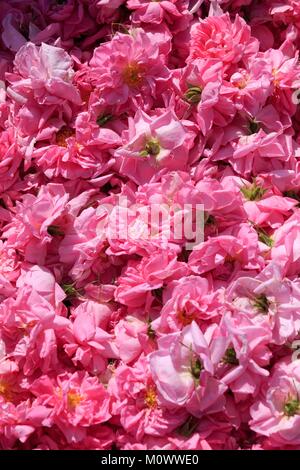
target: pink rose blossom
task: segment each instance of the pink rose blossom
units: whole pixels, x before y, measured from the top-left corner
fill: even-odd
[[[91,82],[101,90],[101,99],[112,105],[126,109],[125,106],[129,99],[135,108],[141,103],[145,102],[146,106],[150,106],[152,99],[151,97],[156,95],[161,84],[165,83],[169,76],[169,72],[159,53],[158,45],[151,42],[150,37],[141,30],[127,35],[117,33],[111,42],[102,45],[95,49],[93,56],[90,62],[89,78]]]
[[[15,68],[15,72],[7,77],[12,85],[8,88],[8,93],[21,105],[26,104],[32,99],[41,105],[62,105],[65,101],[69,101],[74,104],[79,105],[81,102],[80,97],[78,92],[72,83],[73,72],[72,67],[72,60],[63,49],[56,47],[50,46],[44,43],[39,47],[31,43],[27,43],[16,53],[14,64]]]
[[[115,400],[112,407],[114,415],[118,416],[122,425],[127,432],[133,435],[139,440],[145,435],[156,436],[164,436],[181,425],[186,418],[187,414],[184,410],[168,410],[161,406],[159,397],[154,383],[145,357],[142,357],[136,362],[134,367],[129,367],[124,365],[119,367],[109,383],[109,387]]]
[[[251,55],[255,54],[258,50],[258,42],[255,38],[251,37],[251,30],[244,20],[238,14],[235,18],[234,22],[232,23],[228,14],[225,14],[217,17],[213,16],[193,25],[191,29],[191,46],[189,60],[197,58],[219,58],[223,63],[225,68],[228,68],[231,64],[235,64]]]
[[[125,145],[119,149],[114,153],[120,173],[130,177],[138,184],[143,184],[149,181],[152,176],[162,168],[167,168],[170,170],[183,170],[189,162],[189,152],[192,148],[195,136],[195,126],[189,121],[179,121],[171,110],[152,118],[143,112],[138,112],[133,120],[129,124],[129,131],[124,135]]]
[[[298,412],[299,400],[299,360],[292,362],[286,360],[278,363],[275,367],[272,375],[267,383],[261,400],[256,401],[251,408],[251,418],[250,425],[253,430],[261,435],[269,437],[269,441],[273,447],[288,445],[290,444],[299,446],[299,428],[298,424],[299,416]]]
[[[158,345],[158,350],[150,355],[150,366],[154,381],[161,398],[166,404],[166,406],[171,408],[184,406],[192,414],[196,416],[200,416],[204,413],[213,413],[219,411],[224,406],[224,399],[223,395],[226,389],[225,384],[214,378],[214,365],[209,347],[205,337],[194,321],[191,325],[184,327],[181,332],[166,335],[159,340]]]
[[[83,371],[72,374],[65,373],[60,375],[54,380],[47,376],[43,376],[33,382],[30,388],[31,392],[37,397],[35,402],[37,406],[45,407],[50,411],[50,415],[45,419],[44,426],[50,426],[52,422],[56,424],[62,432],[69,443],[80,441],[86,434],[86,428],[91,425],[102,423],[106,421],[110,418],[109,407],[109,396],[103,385],[100,383],[96,377],[91,377]]]

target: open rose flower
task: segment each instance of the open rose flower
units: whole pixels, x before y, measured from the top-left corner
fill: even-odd
[[[238,15],[235,18],[234,22],[232,22],[228,13],[220,16],[212,16],[199,22],[194,24],[191,29],[191,39],[189,60],[197,58],[217,58],[221,60],[226,68],[236,64],[240,61],[254,54],[258,51],[259,44],[257,40],[251,36],[251,32],[250,28],[244,20]]]
[[[114,153],[119,171],[132,179],[138,184],[142,184],[148,182],[152,176],[162,168],[167,168],[170,170],[183,170],[189,162],[189,153],[192,147],[196,135],[195,133],[196,127],[189,121],[179,121],[171,110],[155,117],[150,117],[146,113],[139,111],[129,125],[129,129],[124,135],[125,145],[119,149]]]
[[[284,445],[299,446],[300,439],[298,422],[300,418],[299,413],[300,402],[299,397],[300,376],[299,373],[299,360],[292,362],[285,360],[277,364],[274,369],[273,373],[268,382],[261,400],[256,401],[251,408],[251,418],[250,425],[253,430],[263,436],[267,436],[272,447],[283,447]]]
[[[174,334],[166,335],[159,340],[158,345],[158,350],[154,352],[150,355],[150,366],[154,382],[161,398],[171,410],[175,405],[179,408],[183,406],[192,414],[196,416],[200,416],[204,413],[213,413],[219,411],[224,406],[224,399],[223,395],[226,389],[225,384],[214,378],[214,364],[212,359],[212,355],[205,337],[194,321],[191,325],[184,327],[182,331]]]
[[[87,373],[78,371],[73,374],[65,373],[59,375],[54,379],[48,376],[43,376],[36,380],[30,387],[31,393],[37,397],[35,403],[38,406],[45,407],[51,412],[43,424],[50,426],[52,422],[56,424],[63,433],[69,443],[81,441],[86,435],[86,428],[92,425],[102,423],[106,421],[110,418],[109,405],[110,399],[108,394],[104,387],[96,377],[90,377]]]
[[[62,105],[67,101],[76,105],[80,105],[81,101],[79,93],[76,88],[72,83],[72,78],[74,74],[72,67],[72,61],[69,55],[63,49],[49,45],[44,43],[39,47],[34,44],[29,42],[24,45],[16,54],[14,63],[15,69],[13,74],[7,75],[11,84],[7,91],[17,103],[26,105],[32,99],[41,105]]]
[[[90,68],[88,72],[88,76],[91,83],[101,90],[101,99],[108,103],[124,110],[128,101],[136,108],[143,103],[149,107],[152,101],[152,97],[157,95],[161,83],[165,83],[169,76],[169,71],[159,53],[159,49],[157,45],[151,41],[151,37],[141,30],[135,33],[127,34],[116,34],[112,41],[102,45],[95,49],[93,56],[90,62]]]

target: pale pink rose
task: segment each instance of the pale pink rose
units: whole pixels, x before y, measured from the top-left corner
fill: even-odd
[[[210,284],[205,278],[194,276],[187,276],[168,284],[163,293],[163,305],[160,316],[152,322],[152,328],[161,335],[173,332],[180,331],[184,326],[188,325],[194,321],[199,324],[203,321],[207,321],[219,317],[222,313],[222,292],[212,291]]]
[[[263,226],[268,225],[274,228],[278,228],[282,226],[288,216],[295,207],[297,205],[297,201],[287,197],[283,197],[275,195],[271,195],[259,201],[245,201],[244,207],[248,215],[249,220],[255,224],[259,226]]]
[[[153,323],[141,320],[133,316],[128,315],[125,319],[116,324],[115,329],[115,342],[118,348],[118,353],[120,358],[125,364],[129,364],[137,360],[142,353],[147,354],[154,350],[155,346],[153,338],[156,334],[153,330]]]
[[[211,16],[193,25],[191,29],[191,36],[189,60],[200,58],[219,58],[223,63],[225,68],[229,68],[232,64],[236,64],[241,61],[254,54],[258,51],[259,44],[257,40],[251,36],[251,29],[243,19],[237,14],[233,23],[228,13],[220,16]]]
[[[17,444],[21,443],[21,445],[26,442],[35,431],[36,427],[41,426],[44,421],[46,421],[50,413],[45,406],[32,406],[30,398],[16,405],[7,401],[1,400],[0,407],[1,411],[0,418],[1,429],[3,429],[2,438],[6,449],[12,449]]]
[[[65,307],[61,304],[59,308],[55,310],[53,306],[37,292],[29,286],[24,286],[18,290],[16,299],[8,298],[1,304],[0,315],[0,324],[6,344],[10,349],[11,355],[22,370],[25,375],[31,376],[39,367],[45,374],[59,365],[57,343],[58,337],[65,340],[71,335],[70,322],[65,316]]]
[[[110,399],[108,393],[96,377],[90,377],[85,371],[78,371],[72,374],[68,373],[64,373],[54,378],[50,376],[42,376],[31,385],[30,390],[36,397],[35,404],[38,406],[42,406],[49,410],[50,414],[43,424],[47,427],[53,424],[57,425],[62,432],[69,443],[81,441],[86,435],[86,430],[89,426],[107,421],[110,417],[109,407]]]
[[[222,318],[219,327],[215,327],[211,334],[211,343],[218,352],[219,363],[217,369],[217,376],[225,383],[226,383],[234,395],[234,399],[238,402],[246,400],[258,395],[262,386],[269,374],[266,368],[269,364],[272,354],[268,346],[272,336],[270,328],[265,324],[256,323],[245,316],[238,315],[232,316],[227,312]]]
[[[124,365],[119,365],[116,369],[112,378],[109,384],[109,390],[114,398],[112,408],[112,414],[120,417],[120,422],[125,430],[140,440],[146,435],[161,437],[171,432],[182,424],[187,417],[186,411],[177,409],[171,410],[166,409],[161,402],[151,375],[147,358],[143,356],[131,367]]]
[[[15,57],[14,65],[15,69],[14,73],[8,75],[8,79],[11,84],[6,91],[19,105],[24,105],[33,98],[39,105],[62,105],[67,101],[77,105],[81,105],[81,100],[78,92],[72,82],[72,78],[74,73],[72,67],[72,61],[70,57],[63,49],[48,45],[44,43],[39,47],[29,42],[19,49]]]
[[[86,284],[86,280],[94,272],[102,272],[110,266],[109,259],[105,253],[108,246],[105,235],[105,229],[101,227],[107,223],[108,212],[105,206],[105,201],[103,204],[96,208],[92,207],[83,208],[83,209],[74,220],[73,224],[67,227],[64,239],[60,242],[59,253],[60,261],[67,266],[69,274],[72,279],[80,281],[77,285],[81,287],[83,280]]]
[[[104,230],[109,246],[105,253],[117,256],[138,254],[140,256],[147,256],[158,250],[169,250],[180,253],[186,241],[193,238],[194,230],[190,233],[184,233],[183,226],[183,221],[186,213],[190,213],[196,223],[196,217],[192,210],[198,204],[202,204],[202,194],[195,189],[195,184],[186,172],[167,172],[162,169],[147,183],[138,187],[137,191],[133,191],[128,184],[122,188],[119,200],[117,197],[109,199],[112,209],[107,221],[107,226]],[[201,205],[198,211],[198,224],[201,217]]]
[[[18,278],[20,273],[20,269],[21,265],[19,257],[15,250],[7,247],[7,243],[3,243],[1,240],[0,247],[0,274],[5,277],[7,281],[12,282],[16,281]]]
[[[246,110],[251,115],[255,115],[258,105],[264,106],[267,99],[272,93],[272,80],[273,82],[272,68],[269,60],[255,56],[250,58],[249,62],[247,64],[246,68],[239,69],[231,75],[230,82],[234,88],[235,97],[234,101],[238,109]]]
[[[195,188],[200,197],[199,196],[199,201],[204,204],[204,211],[205,209],[204,219],[206,223],[206,229],[215,228],[219,231],[235,226],[247,220],[247,215],[242,204],[241,194],[231,185],[227,183],[225,178],[221,181],[219,181],[210,176],[204,177],[200,176]]]
[[[154,382],[158,390],[160,398],[165,402],[166,406],[171,408],[178,407],[185,407],[189,412],[195,416],[217,412],[224,406],[224,399],[223,395],[227,387],[221,382],[214,378],[214,364],[212,361],[212,353],[205,337],[195,322],[192,322],[191,325],[184,327],[182,331],[164,336],[158,340],[158,350],[154,352],[150,355],[150,367]]]
[[[258,236],[255,230],[249,224],[239,224],[241,225],[221,233],[219,236],[213,237],[196,246],[189,257],[188,265],[194,273],[200,274],[209,273],[216,279],[227,282],[241,268],[250,270],[264,267],[264,261],[260,253],[258,242]]]
[[[300,264],[299,237],[300,237],[299,224],[299,215],[297,211],[296,213],[286,220],[285,223],[274,232],[272,237],[274,241],[271,251],[271,257],[276,263],[280,265],[284,275],[292,275],[299,272]]]
[[[279,111],[286,110],[287,113],[292,116],[296,111],[297,107],[297,103],[294,102],[293,95],[294,91],[298,89],[300,73],[299,59],[299,55],[297,52],[294,57],[289,57],[281,50],[269,49],[264,54],[263,58],[268,63],[272,76],[273,90],[272,97],[272,101],[278,110]]]
[[[153,297],[151,292],[162,287],[165,282],[179,278],[188,273],[188,269],[185,263],[178,261],[175,252],[160,251],[158,250],[150,256],[145,257],[140,261],[129,261],[126,268],[119,278],[117,288],[115,292],[115,299],[121,303],[131,307],[138,307],[151,302]]]
[[[41,188],[37,196],[30,194],[24,194],[22,202],[18,202],[15,216],[11,222],[6,227],[5,236],[7,239],[7,246],[13,248],[20,250],[24,255],[26,260],[33,263],[44,264],[47,251],[47,247],[55,237],[62,237],[64,234],[64,228],[65,222],[64,215],[69,197],[62,184],[50,184]]]
[[[117,33],[111,41],[101,45],[94,50],[93,56],[89,64],[90,68],[87,73],[91,84],[101,90],[101,99],[110,105],[114,105],[118,108],[124,110],[129,107],[125,105],[129,102],[135,110],[139,105],[145,104],[146,107],[150,107],[153,99],[157,94],[161,84],[165,83],[169,76],[169,72],[160,53],[158,46],[147,33],[140,29],[136,33],[126,34]]]
[[[269,328],[272,332],[272,343],[281,345],[288,341],[294,340],[300,327],[299,304],[300,306],[300,286],[298,281],[285,278],[283,272],[282,265],[272,262],[260,273],[255,277],[240,276],[228,289],[228,298],[232,303],[237,316],[242,314],[250,317],[251,321],[259,325]]]
[[[113,310],[107,305],[94,302],[90,300],[82,303],[72,311],[72,330],[73,336],[69,337],[64,347],[65,351],[72,360],[75,365],[80,365],[94,374],[98,374],[104,372],[107,366],[108,359],[118,358],[118,352],[113,341],[113,337],[105,330]]]
[[[299,398],[300,376],[300,366],[299,359],[291,363],[288,358],[279,362],[275,365],[270,378],[263,393],[261,400],[255,402],[251,408],[251,418],[250,425],[251,429],[260,435],[269,437],[269,442],[272,447],[281,447],[287,445],[299,446],[300,442],[299,427]]]
[[[192,110],[194,118],[202,131],[203,135],[207,135],[211,129],[213,124],[224,127],[231,121],[235,114],[236,108],[232,98],[235,92],[234,88],[227,86],[223,80],[223,65],[220,59],[206,59],[200,58],[192,61],[183,69],[175,69],[172,74],[172,79],[175,89],[184,99],[187,116]],[[180,107],[184,107],[183,102]]]
[[[46,146],[42,145],[33,150],[32,157],[36,159],[37,164],[49,179],[61,175],[65,178],[74,180],[78,178],[96,178],[103,173],[109,170],[114,162],[110,155],[110,151],[121,144],[121,140],[117,133],[109,129],[100,128],[96,123],[91,123],[89,118],[88,113],[81,113],[77,116],[74,129],[64,126],[53,135],[50,144]]]
[[[12,127],[11,127],[6,130],[0,133],[0,153],[1,157],[0,162],[0,193],[4,192],[11,187],[18,177],[19,167],[21,163],[22,159],[20,148],[17,141],[17,135],[14,131]]]
[[[290,125],[290,121],[286,114],[280,115],[273,105],[269,105],[262,107],[257,104],[256,109],[253,115],[249,115],[246,111],[240,111],[226,129],[222,136],[222,147],[217,147],[207,154],[211,156],[213,161],[224,160],[230,161],[235,171],[245,177],[249,177],[251,173],[255,176],[260,173],[267,171],[282,169],[284,165],[292,156],[292,146],[291,137],[285,131]]]
[[[166,168],[170,170],[184,170],[188,164],[189,160],[189,153],[194,144],[196,126],[189,121],[179,121],[176,116],[170,109],[163,113],[163,114],[151,117],[142,111],[138,111],[134,118],[129,120],[129,130],[124,132],[123,137],[124,145],[113,153],[116,158],[116,165],[120,172],[129,177],[138,184],[142,184],[146,183],[162,168]]]
[[[21,270],[21,272],[16,284],[17,288],[22,288],[24,286],[29,286],[37,292],[51,304],[55,307],[58,307],[61,302],[65,299],[66,295],[62,288],[57,283],[53,274],[46,268],[36,265],[32,266],[24,266]]]

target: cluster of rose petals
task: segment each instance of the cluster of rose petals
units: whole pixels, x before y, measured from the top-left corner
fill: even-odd
[[[300,64],[300,1],[292,0],[2,0],[0,15],[0,448],[16,450],[118,449],[123,450],[300,450],[300,328]],[[187,204],[203,204],[203,239],[190,247],[185,236],[175,240],[174,229]],[[171,222],[173,232],[167,238],[164,226],[146,218],[154,204],[164,208],[176,205]],[[129,216],[129,236],[115,236],[115,223],[122,227]],[[122,196],[129,202],[129,211],[119,210]],[[149,225],[155,237],[142,236]]]

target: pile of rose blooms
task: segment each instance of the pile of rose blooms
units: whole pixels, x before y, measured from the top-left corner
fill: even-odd
[[[300,449],[300,361],[297,349],[300,344],[300,102],[300,1],[294,0],[2,0],[0,15],[0,445],[1,449],[158,449],[241,450]],[[204,240],[187,250],[186,240],[163,236],[143,237],[134,236],[142,224],[141,218],[130,217],[131,236],[115,238],[112,213],[121,195],[147,212],[152,204],[167,205],[204,204]]]

